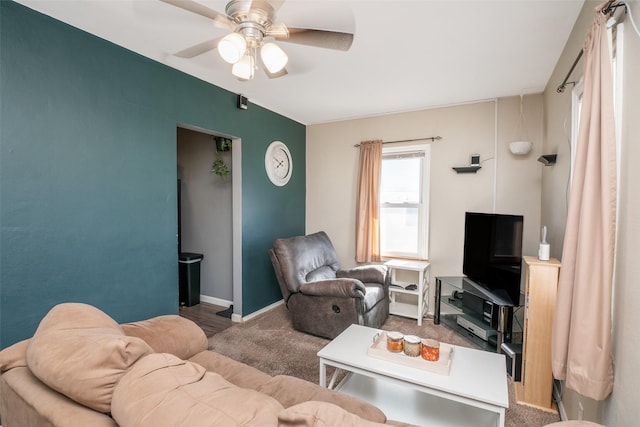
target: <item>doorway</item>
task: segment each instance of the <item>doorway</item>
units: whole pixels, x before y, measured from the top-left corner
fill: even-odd
[[[200,301],[227,307],[234,305],[233,313],[240,307],[233,301],[239,297],[234,290],[234,219],[233,150],[217,151],[215,137],[230,137],[205,130],[186,126],[177,127],[177,166],[178,190],[178,250],[183,253],[203,254],[200,266]],[[215,159],[222,160],[232,172],[225,178],[212,173],[212,165]]]

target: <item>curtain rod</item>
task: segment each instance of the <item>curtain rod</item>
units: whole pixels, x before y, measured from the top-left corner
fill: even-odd
[[[619,7],[624,7],[625,9],[625,13],[627,13],[627,6],[625,2],[623,1],[619,2],[615,2],[615,0],[613,0],[608,2],[608,5],[604,7],[601,11],[601,13],[605,14],[605,15],[610,13]]]
[[[567,84],[571,84],[575,85],[576,81],[568,82],[569,77],[570,77],[583,54],[583,50],[580,50],[580,51],[572,65],[569,71],[565,77],[563,81],[557,88],[557,93],[562,93],[565,91],[566,87]]]
[[[568,82],[569,77],[570,77],[583,54],[583,49],[581,49],[570,69],[565,77],[563,81],[557,88],[557,93],[562,93],[566,90],[566,85],[570,84],[575,85],[576,81]],[[614,11],[619,7],[625,7],[625,14],[627,11],[627,7],[625,3],[621,2],[610,1],[600,12],[606,15]]]
[[[429,137],[410,139],[403,140],[389,141],[383,141],[382,144],[389,144],[407,142],[412,142],[430,140],[433,142],[443,139],[442,138],[441,136],[436,136],[434,137]],[[360,144],[355,144],[354,147],[360,147]]]

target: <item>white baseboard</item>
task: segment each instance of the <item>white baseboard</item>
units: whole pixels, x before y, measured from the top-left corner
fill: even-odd
[[[200,295],[200,301],[203,302],[221,306],[226,307],[230,307],[233,303],[234,302],[218,298],[205,295]]]
[[[212,304],[229,308],[234,302],[214,297],[204,295],[200,295],[200,301],[203,302]],[[237,323],[242,321],[242,317],[240,315],[232,313],[231,320]]]
[[[259,310],[252,313],[246,316],[240,317],[240,322],[248,321],[249,320],[276,307],[280,305],[284,304],[284,300],[280,300],[276,302]]]
[[[233,313],[231,319],[234,322],[238,323],[246,321],[251,319],[280,305],[284,303],[284,300],[280,300],[276,302],[246,316],[241,316],[243,315]],[[200,295],[200,301],[203,302],[221,306],[229,308],[234,302],[222,299],[204,295]]]

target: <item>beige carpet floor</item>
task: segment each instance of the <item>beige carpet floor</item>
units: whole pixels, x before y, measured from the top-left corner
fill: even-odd
[[[286,307],[281,305],[249,321],[235,325],[209,338],[209,348],[272,375],[285,374],[318,383],[319,362],[316,354],[329,340],[306,334],[293,330]],[[419,328],[414,320],[391,315],[382,327],[386,330],[396,330],[406,334],[412,334],[425,338],[434,338],[442,342],[474,348],[474,345],[444,325],[434,325],[432,321],[426,319]],[[508,382],[510,406],[506,412],[506,427],[540,427],[560,420],[558,415],[515,403],[513,384],[509,377]]]

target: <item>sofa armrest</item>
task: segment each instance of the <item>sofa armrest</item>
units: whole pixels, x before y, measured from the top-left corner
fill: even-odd
[[[27,356],[26,358],[27,349],[31,339],[26,339],[10,346],[0,351],[0,373],[3,373],[17,367],[27,367]]]
[[[28,367],[17,367],[0,375],[0,412],[2,416],[2,425],[7,427],[16,426],[58,427],[67,426],[117,427],[116,423],[107,415],[86,407],[55,391],[36,378]]]
[[[351,278],[359,280],[364,283],[376,283],[387,284],[387,267],[383,265],[365,265],[347,269],[341,269],[336,272],[336,276],[340,278]]]
[[[308,282],[301,285],[299,289],[300,293],[312,296],[326,296],[352,298],[364,298],[366,291],[364,284],[360,281],[356,279],[344,278],[337,279],[321,280],[313,282]]]
[[[126,335],[141,338],[157,353],[169,353],[185,360],[202,351],[207,350],[208,346],[207,338],[203,330],[192,321],[177,315],[165,315],[141,321],[124,324],[121,325],[122,329]]]

